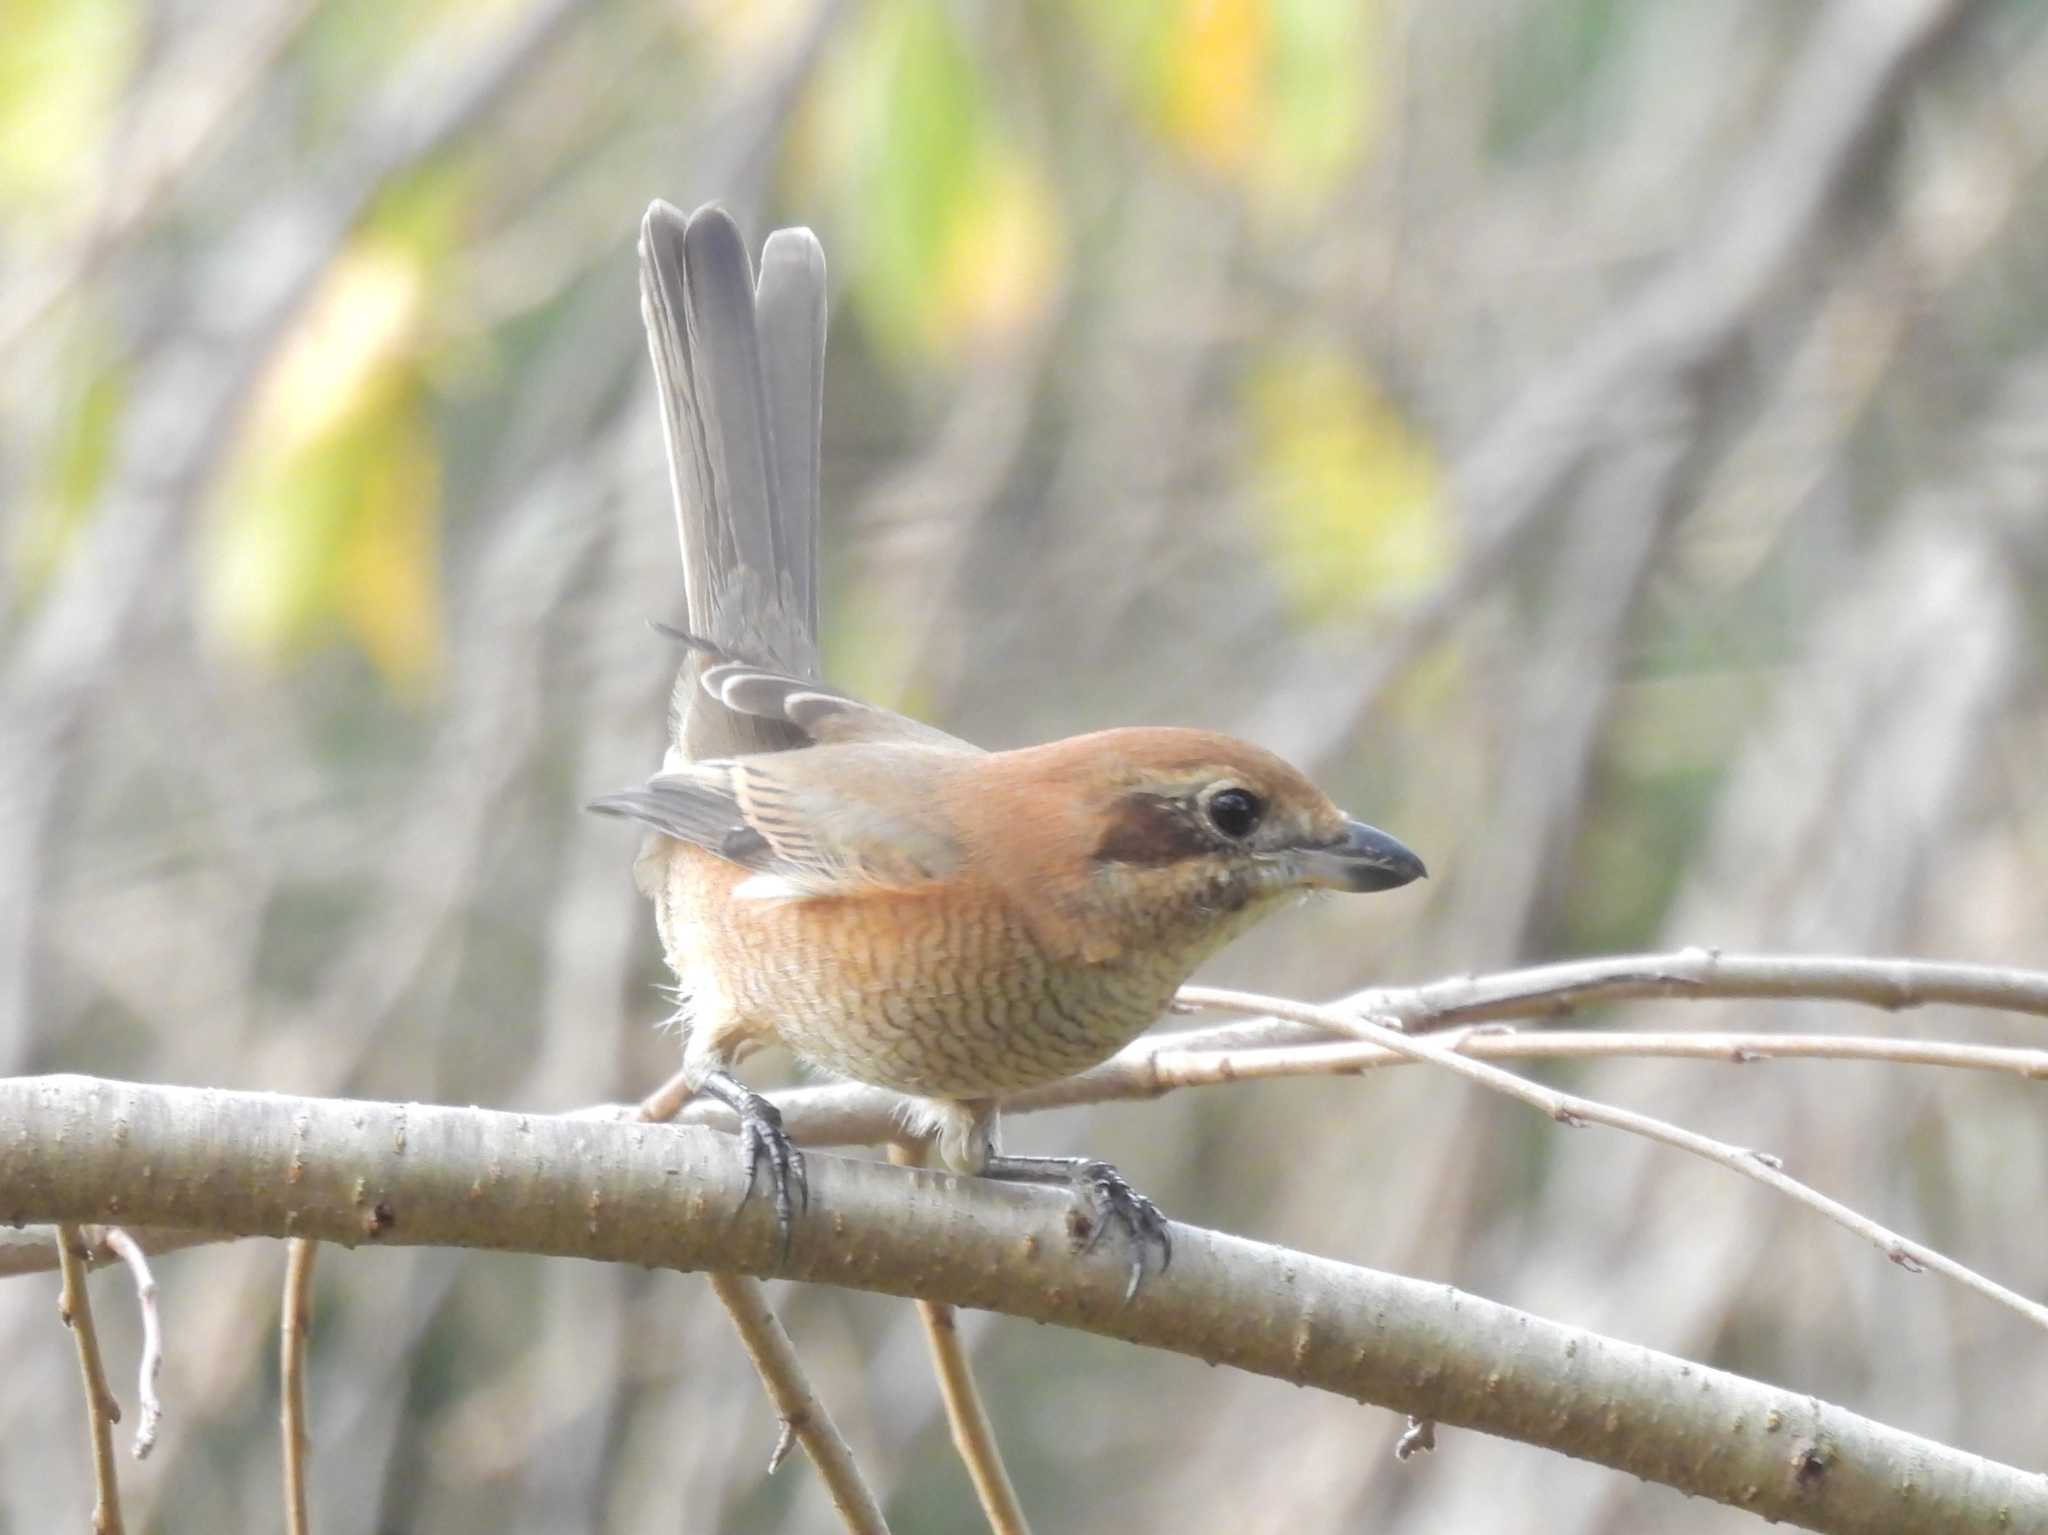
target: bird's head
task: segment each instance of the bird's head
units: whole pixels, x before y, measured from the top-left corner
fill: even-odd
[[[1105,731],[1007,755],[1041,791],[1026,798],[1032,823],[1018,827],[1045,850],[1048,881],[1061,892],[1064,909],[1107,930],[1119,948],[1154,944],[1188,953],[1190,965],[1288,899],[1316,891],[1367,892],[1395,889],[1427,874],[1422,861],[1396,838],[1345,815],[1300,771],[1270,752],[1224,735],[1186,729],[1138,728]]]

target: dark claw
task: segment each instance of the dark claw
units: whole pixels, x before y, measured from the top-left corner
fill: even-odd
[[[1106,1229],[1113,1225],[1122,1229],[1131,1249],[1131,1272],[1124,1296],[1126,1303],[1136,1295],[1146,1276],[1146,1258],[1155,1245],[1160,1253],[1159,1273],[1171,1267],[1172,1247],[1169,1225],[1152,1201],[1136,1193],[1114,1167],[1098,1160],[1069,1157],[1037,1157],[991,1154],[982,1170],[984,1176],[1002,1180],[1069,1187],[1087,1204],[1087,1219],[1076,1210],[1069,1227],[1078,1250],[1085,1255],[1098,1246]]]
[[[1131,1248],[1131,1271],[1124,1297],[1126,1303],[1135,1297],[1146,1276],[1146,1256],[1155,1244],[1160,1254],[1159,1273],[1166,1273],[1173,1257],[1169,1224],[1151,1200],[1137,1193],[1112,1165],[1098,1161],[1087,1161],[1076,1170],[1076,1182],[1090,1203],[1093,1218],[1089,1234],[1079,1249],[1085,1254],[1094,1250],[1111,1223],[1123,1229]]]
[[[756,1178],[766,1165],[780,1237],[780,1265],[788,1261],[795,1209],[808,1209],[808,1181],[802,1153],[794,1146],[784,1129],[780,1111],[766,1099],[750,1093],[737,1108],[742,1161],[747,1177],[747,1187],[741,1202],[742,1209],[754,1193]],[[792,1185],[797,1193],[792,1200]]]

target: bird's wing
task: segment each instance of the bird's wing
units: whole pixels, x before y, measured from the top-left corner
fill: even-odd
[[[653,776],[644,787],[597,800],[590,809],[642,822],[664,835],[692,844],[753,873],[735,892],[742,897],[795,899],[914,888],[950,877],[963,865],[966,852],[949,820],[938,810],[937,780],[959,754],[923,746],[856,743],[688,764]]]
[[[822,744],[906,744],[957,753],[979,754],[980,748],[909,717],[863,701],[819,683],[766,667],[728,659],[706,668],[700,678],[704,690],[735,714],[792,724],[810,741]]]

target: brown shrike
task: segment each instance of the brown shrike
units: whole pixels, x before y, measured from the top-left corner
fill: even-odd
[[[1160,1017],[1193,969],[1223,944],[1306,892],[1391,890],[1425,874],[1423,862],[1393,837],[1346,816],[1297,769],[1263,749],[1216,733],[1175,728],[1118,728],[996,754],[817,682],[817,538],[825,318],[824,254],[808,229],[779,230],[767,240],[757,284],[736,225],[716,206],[687,217],[657,201],[642,222],[643,305],[663,410],[688,598],[687,655],[674,691],[669,750],[651,780],[592,805],[651,828],[634,869],[681,987],[686,1080],[735,1110],[749,1179],[766,1167],[786,1243],[795,1197],[807,1198],[802,1162],[773,1106],[732,1074],[756,1046],[779,1042],[822,1071],[907,1094],[919,1104],[910,1121],[957,1171],[1072,1186],[1091,1204],[1088,1246],[1113,1222],[1130,1236],[1133,1291],[1151,1245],[1170,1261],[1165,1222],[1102,1161],[1001,1155],[993,1131],[1004,1096],[1080,1072],[1108,1058]]]

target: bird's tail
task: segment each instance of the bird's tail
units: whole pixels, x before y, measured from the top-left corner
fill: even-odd
[[[685,578],[689,630],[724,652],[806,677],[817,674],[819,465],[826,317],[823,249],[808,229],[780,229],[767,240],[757,285],[738,227],[723,209],[711,204],[688,216],[657,200],[643,218],[640,246],[643,310],[661,403]],[[690,656],[678,680],[674,743],[691,760],[798,744],[802,739],[785,724],[733,714],[696,689],[700,658]]]

